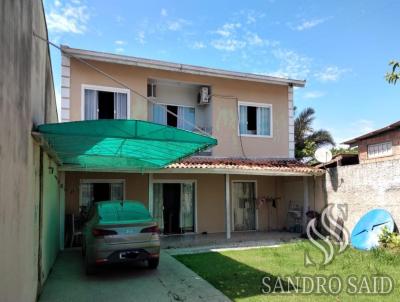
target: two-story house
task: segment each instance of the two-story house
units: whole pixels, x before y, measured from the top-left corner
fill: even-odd
[[[60,167],[65,171],[66,213],[78,213],[81,206],[86,206],[95,201],[113,199],[131,199],[143,202],[157,220],[164,234],[204,233],[226,232],[228,239],[232,231],[300,230],[296,226],[305,222],[304,210],[317,208],[321,198],[315,195],[315,186],[320,185],[315,175],[321,175],[321,170],[303,165],[294,159],[293,88],[305,86],[305,81],[208,68],[99,52],[63,47],[62,66],[62,122],[99,119],[131,119],[144,120],[192,131],[198,131],[195,126],[218,139],[218,145],[195,156],[170,165],[164,169],[140,171],[124,170],[94,170],[71,166]],[[130,89],[123,88],[114,79],[125,83]],[[92,66],[85,65],[81,60],[89,61]]]

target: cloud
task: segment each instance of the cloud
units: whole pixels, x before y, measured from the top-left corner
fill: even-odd
[[[246,24],[253,24],[257,22],[260,19],[266,16],[264,15],[266,14],[258,12],[254,10],[250,10],[246,9],[247,10],[241,10],[235,15],[238,15],[240,19],[245,21]]]
[[[123,16],[119,15],[118,14],[115,18],[115,19],[117,23],[117,24],[122,25],[124,23],[125,19]]]
[[[270,75],[287,78],[298,78],[304,79],[310,74],[311,70],[311,64],[312,60],[308,57],[300,54],[294,51],[280,48],[277,48],[272,51],[272,54],[279,63],[280,67],[274,72],[270,73]]]
[[[329,19],[327,18],[321,18],[319,19],[305,20],[301,23],[295,26],[291,26],[292,29],[298,31],[302,31],[310,29],[327,21]]]
[[[166,17],[168,14],[167,10],[164,8],[162,8],[160,14],[161,16]]]
[[[179,19],[175,20],[169,21],[168,20],[167,25],[168,30],[173,31],[177,31],[181,30],[184,26],[190,24],[190,22],[184,19]]]
[[[225,23],[225,24],[214,32],[221,36],[226,38],[232,36],[236,30],[236,29],[241,27],[241,24],[239,23]]]
[[[80,34],[84,33],[87,29],[87,24],[90,18],[90,16],[87,7],[79,2],[75,1],[70,1],[63,5],[60,1],[56,1],[52,7],[50,8],[49,12],[46,16],[48,30],[52,33],[67,33]]]
[[[114,43],[117,45],[125,45],[128,43],[126,41],[120,40],[116,40]]]
[[[141,44],[145,44],[146,42],[145,37],[146,39],[146,35],[145,31],[141,30],[143,31],[139,31],[136,35],[136,39],[135,37],[136,41],[137,41]]]
[[[211,46],[218,50],[226,51],[231,52],[244,48],[246,46],[247,42],[244,37],[243,37],[237,33],[237,29],[241,28],[241,23],[225,23],[219,28],[213,32],[213,33],[219,37],[211,41]]]
[[[206,48],[206,46],[203,42],[199,41],[195,41],[191,46],[191,48],[196,49],[201,49]]]
[[[303,99],[316,99],[324,96],[325,94],[324,92],[318,91],[309,91],[305,93],[304,92]]]
[[[259,46],[263,45],[265,41],[256,33],[248,32],[247,37],[247,41],[249,44],[250,45]]]
[[[215,48],[219,50],[229,51],[232,52],[236,50],[244,48],[246,46],[246,42],[234,39],[218,39],[220,40],[215,40],[211,42],[211,45]]]
[[[224,24],[215,30],[211,32],[215,37],[214,39],[210,41],[210,45],[216,49],[223,51],[232,52],[246,48],[246,51],[253,52],[253,47],[272,46],[274,47],[280,44],[275,41],[270,41],[261,37],[258,33],[253,31],[249,29],[247,25],[239,22],[231,22]],[[242,58],[248,58],[247,54],[242,52]]]
[[[344,68],[340,68],[337,66],[330,66],[326,67],[320,71],[315,73],[315,76],[319,81],[324,82],[331,82],[336,81],[340,79],[342,75],[350,71],[350,69]]]
[[[118,46],[116,48],[115,51],[117,53],[122,53],[126,50],[125,49],[123,46],[127,44],[127,42],[123,40],[118,40],[114,41],[114,44]]]

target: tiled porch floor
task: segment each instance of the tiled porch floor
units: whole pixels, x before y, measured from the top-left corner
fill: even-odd
[[[200,234],[170,235],[161,237],[161,247],[171,254],[180,253],[188,253],[208,251],[214,249],[255,247],[270,246],[274,246],[300,238],[300,234],[296,233],[282,232],[259,232],[252,231],[248,232],[231,232],[231,239],[226,239],[226,233]]]

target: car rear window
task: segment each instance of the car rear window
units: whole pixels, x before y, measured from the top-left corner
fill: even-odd
[[[152,219],[148,211],[141,203],[135,202],[130,202],[126,201],[124,202],[118,201],[112,202],[102,203],[98,205],[98,210],[99,216],[101,221],[106,223],[115,222],[128,221],[143,220],[147,220]]]

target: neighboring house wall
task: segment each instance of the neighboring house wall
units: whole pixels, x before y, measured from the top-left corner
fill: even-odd
[[[0,253],[1,257],[0,266],[1,277],[0,288],[0,301],[35,301],[39,290],[53,263],[59,246],[57,240],[50,239],[53,228],[58,228],[57,183],[53,180],[54,175],[48,176],[46,156],[32,137],[31,132],[37,125],[47,122],[57,122],[57,114],[50,59],[47,44],[33,37],[34,32],[46,38],[47,34],[43,9],[41,1],[5,0],[0,3],[0,43],[1,47],[0,66],[0,176]],[[38,264],[39,250],[43,251],[41,256],[42,262]],[[55,215],[50,224],[47,217]],[[43,277],[38,285],[38,275]],[[39,236],[40,223],[43,227]],[[44,159],[41,165],[41,153]],[[40,266],[41,274],[37,273]]]
[[[218,139],[219,145],[213,148],[213,156],[222,157],[243,157],[284,158],[293,157],[293,144],[292,105],[292,88],[285,85],[274,85],[255,82],[235,80],[187,74],[132,66],[90,61],[94,65],[130,86],[133,89],[143,95],[147,95],[147,85],[148,79],[166,79],[186,83],[211,86],[213,97],[210,105],[212,109],[204,115],[211,117],[212,134]],[[66,109],[63,114],[65,121],[69,120],[74,121],[82,119],[82,84],[96,85],[110,87],[119,87],[116,83],[73,58],[69,60],[63,60],[67,65],[63,68],[66,80],[64,85],[68,85],[67,75],[70,74],[69,84],[71,88],[64,91]],[[239,137],[238,132],[238,108],[237,101],[246,102],[264,103],[272,105],[272,137]],[[146,120],[149,118],[148,105],[147,101],[131,92],[130,118]],[[238,100],[231,98],[222,98],[218,96],[235,96]],[[188,105],[192,105],[196,100],[188,100]],[[70,63],[70,68],[66,67]]]
[[[384,161],[385,160],[400,159],[400,129],[389,131],[374,137],[358,141],[358,147],[359,157],[360,163],[367,163]],[[368,146],[387,142],[391,142],[392,146],[392,154],[386,156],[368,157]]]
[[[399,225],[400,209],[400,160],[389,160],[381,162],[338,167],[328,169],[325,178],[325,184],[324,193],[319,192],[319,194],[325,194],[327,203],[339,204],[343,203],[348,205],[348,212],[349,216],[345,224],[350,232],[353,228],[358,220],[368,211],[377,208],[382,208],[388,210]]]
[[[43,160],[43,193],[42,229],[42,249],[41,247],[42,252],[41,256],[42,262],[41,269],[42,267],[41,277],[43,281],[46,280],[55,261],[60,249],[60,204],[59,197],[60,195],[58,183],[58,170],[56,164],[44,153]]]

